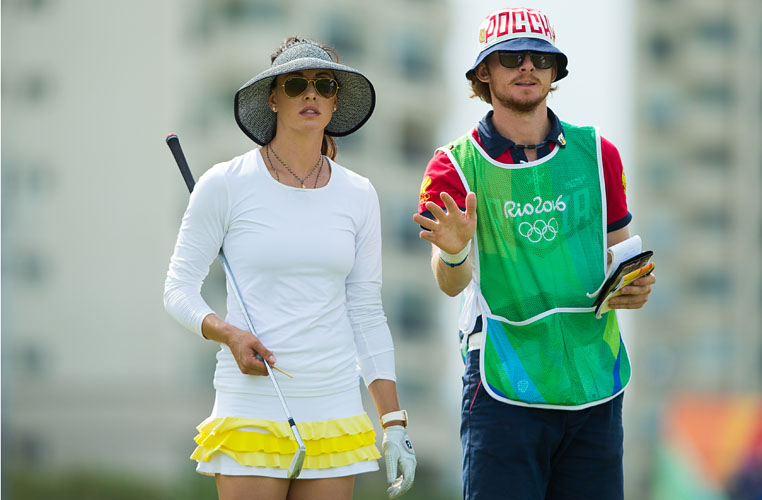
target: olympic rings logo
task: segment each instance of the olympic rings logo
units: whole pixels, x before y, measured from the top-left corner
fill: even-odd
[[[559,230],[558,221],[554,218],[552,218],[546,222],[540,218],[533,223],[527,222],[522,222],[519,226],[519,233],[533,243],[537,243],[544,239],[546,241],[553,241]]]

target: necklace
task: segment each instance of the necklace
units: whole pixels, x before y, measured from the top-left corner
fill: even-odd
[[[320,175],[321,174],[324,162],[322,161],[321,160],[320,167],[316,175],[316,179],[313,188],[317,188],[317,186]],[[322,159],[322,154],[321,157]]]
[[[548,144],[549,140],[546,140],[542,142],[541,143],[532,145],[514,144],[513,147],[517,149],[537,149],[542,147]]]
[[[269,150],[271,148],[265,148],[265,151],[267,156],[267,160],[270,167],[276,175],[276,179],[279,183],[279,174],[277,170],[273,165],[270,157]]]
[[[322,167],[322,159],[324,155],[320,154],[315,164],[306,175],[302,178],[297,175],[290,168],[277,154],[270,143],[269,148],[273,153],[276,158],[286,169],[290,173],[301,183],[301,188],[304,189],[306,179],[310,177],[320,164]],[[317,179],[316,181],[315,187],[317,184]]]

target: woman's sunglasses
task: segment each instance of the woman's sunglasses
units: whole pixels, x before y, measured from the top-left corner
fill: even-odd
[[[527,56],[528,56],[536,69],[548,69],[552,67],[555,62],[556,58],[554,54],[548,54],[525,52],[526,53],[504,52],[500,51],[498,54],[499,61],[501,65],[507,68],[517,68],[523,64]]]
[[[325,98],[330,98],[336,95],[339,88],[338,82],[331,78],[322,78],[310,79],[302,77],[288,77],[282,85],[283,89],[286,95],[293,98],[298,96],[305,92],[311,82],[317,94]]]

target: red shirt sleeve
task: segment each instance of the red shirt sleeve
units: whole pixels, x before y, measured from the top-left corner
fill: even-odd
[[[452,196],[456,204],[463,210],[465,210],[465,198],[467,194],[464,186],[457,171],[447,155],[440,150],[437,150],[434,156],[428,163],[420,189],[418,213],[427,216],[429,213],[424,204],[429,201],[436,203],[439,207],[445,207],[440,197],[440,192],[446,192]]]
[[[622,228],[628,225],[632,217],[627,208],[626,193],[626,182],[620,155],[616,147],[609,141],[601,136],[602,163],[606,193],[607,207],[607,224],[609,232]]]

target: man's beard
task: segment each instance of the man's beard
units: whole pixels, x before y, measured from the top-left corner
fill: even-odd
[[[522,114],[527,114],[532,112],[537,109],[538,106],[544,102],[551,89],[545,89],[545,92],[541,96],[534,100],[518,100],[510,96],[506,96],[490,86],[491,96],[493,100],[497,100],[502,106],[512,111]]]

